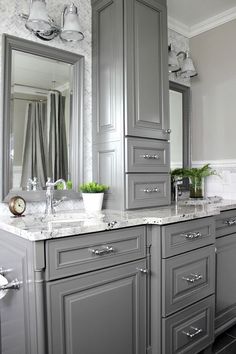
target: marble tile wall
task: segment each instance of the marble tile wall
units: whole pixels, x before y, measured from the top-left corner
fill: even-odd
[[[187,52],[185,51],[189,50],[189,39],[178,33],[170,29],[168,31],[168,44],[170,44],[172,45],[172,49],[177,53],[181,51]],[[186,86],[191,86],[190,79],[181,78],[174,73],[173,73],[169,75],[169,80],[182,84]]]
[[[91,8],[90,1],[86,0],[76,0],[75,3],[78,7],[81,25],[85,38],[83,41],[75,43],[63,43],[58,37],[51,41],[45,42],[37,38],[27,30],[26,31],[24,21],[19,16],[20,13],[28,13],[29,0],[0,0],[0,59],[2,50],[1,43],[2,34],[5,33],[19,37],[50,46],[63,49],[69,51],[85,56],[85,81],[84,104],[84,155],[84,178],[87,180],[91,179],[92,171],[92,94],[91,71]],[[49,15],[55,19],[56,23],[60,24],[60,17],[63,7],[67,2],[64,0],[51,0],[46,2]],[[0,213],[6,211],[6,206],[0,203]],[[1,84],[1,59],[0,61],[0,86]],[[39,209],[43,207],[43,203],[38,203],[38,207]],[[28,205],[29,211],[31,208],[31,204]],[[36,206],[32,206],[32,210],[34,210]],[[69,202],[73,204],[77,202]]]

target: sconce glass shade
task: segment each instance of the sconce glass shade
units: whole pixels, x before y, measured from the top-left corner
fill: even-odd
[[[198,75],[192,60],[188,51],[187,51],[181,67],[181,76],[185,78],[188,78],[193,77]]]
[[[32,0],[30,8],[30,13],[27,21],[25,25],[27,29],[31,31],[38,32],[46,32],[51,30],[51,25],[50,20],[47,13],[45,0]]]
[[[83,40],[84,39],[84,35],[81,31],[81,29],[78,16],[78,11],[76,6],[72,3],[71,5],[65,7],[62,16],[62,28],[60,34],[60,36],[63,40],[71,42]]]
[[[180,69],[179,60],[178,62],[177,54],[172,50],[171,45],[169,45],[168,50],[168,65],[169,73],[178,72]]]

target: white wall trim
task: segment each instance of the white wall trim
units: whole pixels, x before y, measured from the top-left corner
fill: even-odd
[[[195,25],[191,26],[186,25],[183,23],[169,16],[168,17],[168,27],[172,30],[173,30],[182,35],[188,38],[191,38],[219,26],[235,19],[236,19],[236,7],[234,7],[217,15],[211,17]]]
[[[236,168],[236,159],[226,159],[224,160],[216,160],[198,161],[192,161],[192,167],[197,167],[202,166],[208,163],[214,168]]]
[[[188,38],[189,38],[190,32],[190,27],[186,25],[181,22],[176,20],[173,18],[169,16],[168,17],[168,28]]]
[[[226,23],[235,19],[236,19],[236,7],[234,7],[217,15],[209,18],[208,19],[190,27],[189,39],[200,34],[207,31]]]

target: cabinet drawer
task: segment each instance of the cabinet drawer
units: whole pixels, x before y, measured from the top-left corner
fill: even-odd
[[[216,216],[216,237],[220,237],[228,234],[235,233],[236,231],[236,211],[235,209],[233,210],[225,211]]]
[[[126,209],[142,208],[166,205],[170,204],[170,176],[166,174],[161,175],[155,174],[147,174],[149,175],[141,174],[137,174],[131,175],[126,175]]]
[[[146,245],[146,231],[145,227],[141,226],[140,227],[126,228],[118,230],[102,232],[97,233],[80,235],[61,239],[49,240],[46,244],[46,275],[47,279],[54,279],[77,274],[87,272],[130,261],[145,257],[146,253],[145,243]]]
[[[161,352],[171,354],[194,354],[198,353],[213,342],[214,338],[214,327],[213,323],[214,315],[214,296],[211,296],[166,319],[163,319],[163,348]]]
[[[144,172],[153,173],[161,172],[162,173],[168,173],[170,169],[169,165],[170,161],[169,143],[165,141],[160,141],[148,139],[126,138],[126,162],[125,166],[126,168],[126,172],[131,172],[140,173]]]
[[[199,300],[214,293],[215,289],[215,277],[214,273],[215,267],[215,246],[210,246],[199,250],[190,252],[183,255],[177,256],[167,259],[162,260],[162,282],[163,316],[166,316]]]
[[[203,218],[164,226],[162,228],[162,255],[164,258],[168,257],[189,251],[214,243],[215,239],[215,228],[214,217]]]

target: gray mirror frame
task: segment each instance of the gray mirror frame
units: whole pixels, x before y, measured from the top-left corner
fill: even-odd
[[[8,201],[10,197],[17,194],[21,196],[28,201],[41,201],[45,199],[45,191],[30,192],[24,191],[10,191],[11,166],[10,155],[10,131],[11,126],[10,119],[11,76],[12,64],[12,51],[16,50],[64,62],[73,65],[73,74],[74,78],[73,83],[72,126],[71,130],[72,148],[70,152],[71,156],[71,178],[73,182],[74,191],[62,191],[58,192],[58,196],[65,195],[71,199],[77,198],[81,195],[77,192],[79,184],[83,182],[83,125],[84,103],[84,57],[77,54],[20,38],[3,33],[2,40],[2,47],[3,51],[2,60],[2,118],[0,122],[2,141],[0,155],[0,160],[2,171],[0,178],[0,195],[1,201]]]

